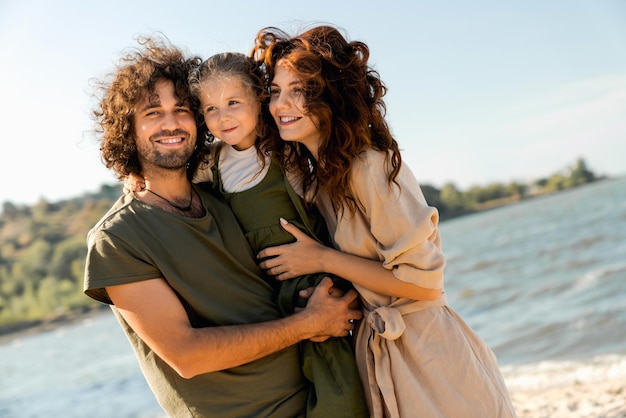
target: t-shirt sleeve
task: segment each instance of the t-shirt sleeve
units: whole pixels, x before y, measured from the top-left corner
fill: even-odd
[[[159,278],[162,276],[158,269],[148,262],[144,254],[140,254],[135,248],[109,231],[101,229],[95,229],[88,234],[88,250],[85,269],[84,294],[102,303],[112,304],[105,287],[137,282],[144,280]]]
[[[445,264],[445,259],[442,253],[438,225],[439,216],[436,208],[428,206],[420,187],[412,172],[403,164],[395,183],[388,184],[387,177],[382,171],[384,164],[384,153],[370,152],[364,164],[359,164],[354,172],[353,183],[357,197],[376,243],[376,249],[385,268],[391,269],[396,277],[401,280],[414,283],[422,287],[435,289],[443,287],[443,271]]]

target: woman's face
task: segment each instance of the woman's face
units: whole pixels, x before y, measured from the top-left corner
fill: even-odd
[[[269,105],[269,109],[278,127],[281,138],[286,141],[292,141],[299,142],[306,146],[316,159],[320,140],[320,133],[312,116],[306,115],[304,110],[305,100],[304,92],[301,81],[297,78],[296,74],[278,61],[276,68],[275,74],[270,86],[270,90],[271,96]]]

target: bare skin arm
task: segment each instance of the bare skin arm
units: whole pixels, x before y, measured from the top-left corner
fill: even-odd
[[[170,286],[162,278],[105,288],[111,299],[127,322],[154,351],[183,377],[190,378],[200,374],[226,369],[250,362],[281,350],[302,340],[322,336],[346,336],[353,326],[350,320],[360,319],[361,312],[348,307],[357,295],[355,291],[349,292],[339,299],[328,294],[333,282],[326,277],[312,294],[305,309],[289,317],[262,323],[216,327],[194,328],[190,325],[186,312]]]
[[[346,253],[321,245],[294,226],[281,220],[282,227],[297,239],[294,243],[267,248],[258,253],[258,258],[265,259],[258,265],[279,280],[286,280],[306,274],[325,272],[334,274],[361,286],[381,294],[418,300],[436,300],[441,294],[441,289],[431,289],[422,287],[397,279],[390,270],[383,267],[380,261],[368,259]]]

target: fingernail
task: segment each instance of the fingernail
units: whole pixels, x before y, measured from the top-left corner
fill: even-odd
[[[288,224],[288,221],[281,217],[280,219],[280,223],[284,225]]]

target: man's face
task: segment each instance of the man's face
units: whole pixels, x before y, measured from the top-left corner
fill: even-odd
[[[173,170],[184,169],[193,152],[196,141],[196,124],[194,114],[188,105],[182,102],[176,97],[173,83],[168,80],[159,80],[155,85],[154,92],[146,96],[138,105],[134,117],[136,144],[144,176],[154,169],[162,169]]]

